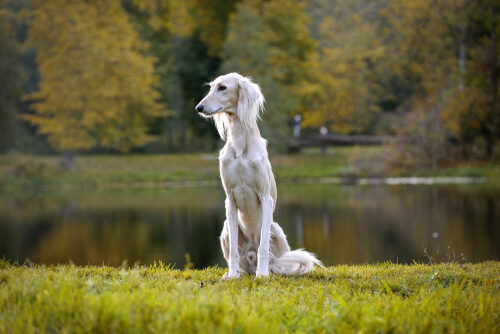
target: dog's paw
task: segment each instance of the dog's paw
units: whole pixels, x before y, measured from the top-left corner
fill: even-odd
[[[261,272],[258,271],[256,275],[257,278],[267,278],[269,275],[269,271]]]
[[[268,267],[267,263],[259,263],[259,265],[257,269],[256,277],[259,278],[265,278],[269,276],[269,265]]]
[[[235,273],[236,274],[231,274],[228,272],[224,273],[224,274],[222,278],[225,280],[239,279],[241,276],[239,272]]]

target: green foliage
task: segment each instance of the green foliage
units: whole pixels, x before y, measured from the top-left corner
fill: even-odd
[[[29,95],[29,99],[36,101],[33,106],[37,114],[26,115],[25,119],[38,126],[40,133],[45,134],[53,146],[62,150],[78,149],[87,150],[96,147],[109,148],[121,151],[128,151],[133,147],[141,145],[150,139],[147,133],[147,123],[151,117],[160,115],[161,109],[155,100],[159,97],[153,87],[156,81],[153,64],[153,58],[144,56],[140,53],[147,48],[146,43],[140,41],[119,1],[93,2],[74,2],[62,0],[48,2],[42,1],[37,2],[31,14],[29,39],[28,43],[37,48],[37,61],[42,80],[38,91]]]
[[[312,74],[315,43],[309,34],[308,27],[309,20],[304,11],[304,4],[298,1],[278,1],[244,1],[237,6],[237,10],[230,18],[227,38],[223,48],[223,60],[220,73],[236,72],[253,77],[255,81],[261,86],[266,99],[266,108],[268,112],[264,114],[264,120],[261,126],[264,137],[269,138],[271,147],[283,150],[291,135],[291,129],[287,126],[287,122],[295,113],[299,113],[307,107],[304,103],[314,90]]]
[[[386,14],[391,26],[388,36],[392,46],[391,53],[395,56],[396,72],[407,81],[403,86],[410,87],[409,96],[403,106],[411,111],[407,116],[407,124],[402,130],[413,139],[413,145],[402,145],[402,152],[414,151],[414,157],[407,160],[419,164],[426,164],[435,168],[441,162],[449,163],[457,160],[472,159],[483,161],[489,157],[493,157],[493,149],[500,139],[500,110],[496,102],[498,94],[498,80],[497,69],[500,65],[495,49],[500,45],[495,39],[500,27],[495,10],[499,10],[498,6],[489,1],[464,1],[460,2],[448,1],[423,1],[411,3],[395,0],[388,9]],[[405,29],[409,22],[415,29]],[[490,25],[486,29],[484,23]]]
[[[469,1],[461,9],[461,23],[463,30],[462,37],[466,41],[462,43],[467,46],[467,60],[465,68],[461,74],[463,85],[450,93],[443,108],[443,118],[449,133],[459,143],[464,156],[479,160],[484,160],[488,157],[498,158],[494,152],[496,147],[500,146],[500,113],[499,98],[500,76],[498,75],[500,67],[500,58],[498,54],[500,43],[498,37],[500,33],[500,6],[495,1],[483,1],[479,2]],[[484,148],[478,153],[475,148],[477,142],[485,142]]]
[[[477,160],[496,159],[500,156],[499,60],[500,6],[494,0],[428,0],[416,1],[394,0],[375,1],[361,0],[254,1],[160,0],[88,1],[84,2],[27,0],[20,1],[2,0],[1,7],[2,24],[0,31],[3,46],[0,71],[4,84],[0,98],[1,135],[0,148],[13,148],[19,139],[18,115],[22,110],[35,129],[58,150],[73,148],[82,150],[105,149],[128,151],[136,147],[146,151],[213,150],[217,144],[216,132],[210,123],[201,121],[193,108],[205,92],[202,85],[219,74],[236,71],[252,76],[263,88],[268,110],[261,125],[264,136],[270,139],[271,149],[284,150],[291,138],[290,120],[295,114],[302,114],[306,133],[324,125],[334,132],[396,134],[417,138],[411,146],[401,145],[403,151],[415,151],[415,164],[431,166],[467,159]],[[25,113],[26,102],[19,97],[36,89],[29,96],[36,114]],[[37,54],[37,69],[27,60],[30,51]],[[22,45],[27,29],[29,34],[28,49]],[[16,22],[26,17],[29,28]],[[437,124],[431,132],[422,124]],[[143,144],[153,137],[155,142],[149,146]]]
[[[389,61],[389,69],[385,82],[392,83],[386,79],[392,79],[398,86],[392,87],[393,91],[403,88],[402,92],[393,96],[394,102],[401,105],[410,99],[424,98],[438,90],[452,85],[458,86],[457,50],[454,39],[454,29],[451,25],[457,12],[453,7],[454,1],[436,1],[426,0],[414,2],[395,0],[389,2],[380,12],[380,18],[385,24],[380,24],[380,31]]]
[[[321,88],[309,103],[312,108],[305,110],[304,115],[304,125],[316,128],[325,125],[335,132],[345,134],[365,131],[372,121],[375,115],[380,109],[378,104],[382,102],[384,97],[381,87],[381,77],[386,65],[386,48],[381,39],[377,20],[384,5],[363,0],[349,1],[326,1],[318,0],[309,2],[308,10],[312,18],[312,30],[319,43],[317,68],[315,77]]]
[[[374,265],[338,266],[317,270],[303,277],[289,278],[272,275],[267,279],[259,280],[249,276],[230,282],[221,279],[224,269],[216,268],[178,271],[160,262],[153,265],[126,268],[63,265],[57,266],[14,266],[2,260],[0,264],[0,333],[25,332],[132,332],[264,332],[382,332],[405,333],[430,332],[499,332],[500,320],[497,310],[500,306],[500,297],[498,288],[500,269],[499,262],[488,262],[477,264],[402,265],[386,263]]]
[[[19,126],[17,120],[20,110],[20,100],[23,93],[23,86],[26,80],[26,72],[21,61],[21,57],[24,51],[23,47],[17,37],[17,27],[19,19],[17,15],[10,9],[8,2],[2,1],[0,4],[0,45],[2,45],[0,52],[0,152],[13,146]]]
[[[141,36],[151,44],[150,54],[158,59],[155,66],[159,79],[157,89],[162,96],[161,102],[167,105],[170,112],[169,116],[158,120],[151,128],[152,132],[159,135],[159,141],[148,149],[152,150],[189,151],[194,148],[205,151],[214,149],[216,140],[216,131],[209,123],[200,121],[194,107],[204,95],[203,84],[212,80],[215,76],[220,64],[220,49],[225,39],[226,27],[229,13],[233,11],[236,1],[206,1],[202,0],[174,1],[165,2],[156,0],[140,1],[126,1],[125,7],[135,21]]]

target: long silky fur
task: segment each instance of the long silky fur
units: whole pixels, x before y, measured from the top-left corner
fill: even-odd
[[[220,239],[223,254],[229,266],[229,271],[223,277],[228,279],[240,277],[241,273],[252,273],[262,277],[272,273],[290,276],[301,275],[311,271],[315,265],[322,266],[321,262],[313,254],[301,249],[291,251],[281,226],[272,220],[277,193],[276,186],[270,163],[269,163],[265,139],[261,137],[257,122],[264,110],[265,100],[258,85],[248,78],[234,72],[215,79],[211,84],[211,92],[195,107],[203,106],[208,109],[208,115],[202,117],[213,118],[220,137],[227,142],[219,155],[221,176],[226,193],[226,219]],[[217,90],[222,84],[230,91],[220,94],[225,89]],[[249,209],[253,213],[261,209],[261,216],[250,214]],[[261,252],[269,247],[269,256]],[[231,233],[237,232],[237,238]],[[238,254],[237,258],[231,255]]]
[[[229,127],[229,118],[227,114],[228,113],[222,112],[218,113],[213,117],[216,128],[222,140],[226,141],[227,131]]]
[[[302,275],[310,271],[314,268],[314,265],[319,265],[317,266],[323,267],[321,261],[316,258],[315,255],[302,249],[298,249],[296,250],[292,250],[285,253],[273,261],[270,266],[271,271],[278,274],[289,276],[295,276]]]
[[[245,77],[238,83],[238,95],[239,95],[237,112],[239,118],[245,126],[249,129],[255,126],[258,119],[261,119],[261,114],[263,113],[265,100],[260,88],[257,84],[252,82],[251,78]]]

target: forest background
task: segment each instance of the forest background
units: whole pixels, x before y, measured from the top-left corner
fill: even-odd
[[[32,0],[0,1],[0,151],[51,154],[62,152],[118,153],[187,152],[213,151],[221,145],[213,125],[199,118],[193,107],[209,90],[203,85],[222,73],[235,72],[250,76],[261,85],[267,101],[261,129],[273,152],[284,152],[296,147],[292,127],[294,115],[302,115],[302,134],[317,133],[320,127],[326,127],[330,133],[379,135],[391,138],[392,151],[384,158],[391,164],[405,167],[432,168],[469,161],[500,160],[499,45],[499,3],[493,0],[383,0],[377,1],[299,0],[212,0],[112,0],[106,1]]]

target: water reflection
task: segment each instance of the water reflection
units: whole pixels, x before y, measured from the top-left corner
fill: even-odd
[[[427,261],[424,250],[436,260],[464,259],[474,261],[500,258],[500,190],[481,186],[411,186],[286,185],[279,188],[279,200],[275,216],[287,235],[292,248],[304,247],[314,252],[327,264],[376,262],[389,260],[402,262]],[[185,254],[189,253],[196,267],[203,267],[216,264],[224,265],[218,241],[224,218],[224,196],[219,187],[215,188],[53,194],[44,196],[0,197],[0,255],[22,262],[27,258],[40,263],[64,263],[70,260],[77,264],[101,264],[120,265],[126,260],[130,263],[151,263],[156,260],[174,263],[180,268],[185,262]]]

